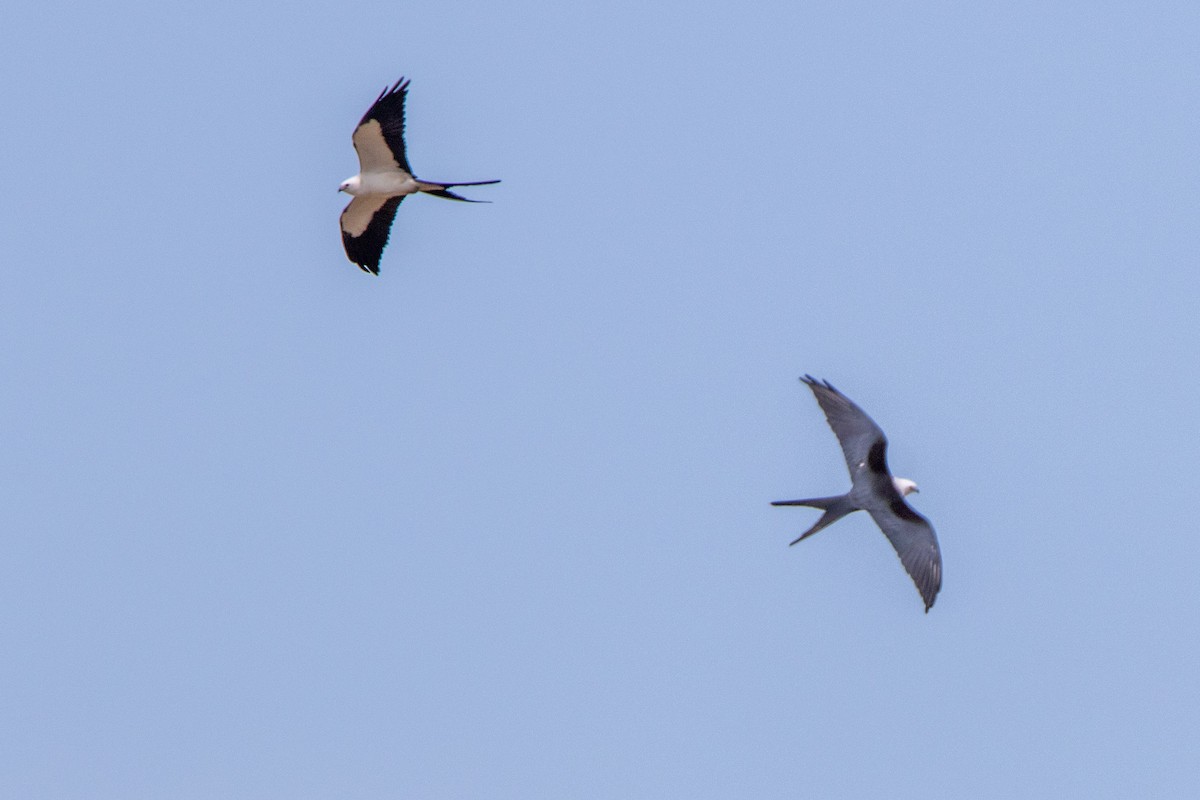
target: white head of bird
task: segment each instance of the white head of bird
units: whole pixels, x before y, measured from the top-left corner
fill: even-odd
[[[914,481],[905,478],[893,477],[893,482],[895,489],[899,492],[902,497],[912,493],[919,493],[919,489],[917,485]]]

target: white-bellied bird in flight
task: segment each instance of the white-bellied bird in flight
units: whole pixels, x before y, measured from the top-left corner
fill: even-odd
[[[354,196],[339,218],[343,241],[348,258],[363,270],[377,275],[382,252],[388,241],[391,226],[398,207],[405,196],[419,192],[465,202],[486,202],[469,200],[450,191],[451,187],[496,184],[499,180],[459,183],[443,183],[420,180],[413,175],[406,156],[404,137],[405,121],[404,106],[409,82],[402,78],[389,89],[385,88],[358,124],[352,138],[360,163],[360,173],[342,182],[338,190]]]
[[[840,496],[773,502],[777,506],[806,506],[824,510],[823,514],[815,524],[791,543],[793,545],[855,511],[866,510],[891,542],[924,601],[926,613],[931,608],[941,587],[942,566],[939,547],[933,528],[927,520],[908,505],[904,497],[919,490],[913,481],[891,476],[886,460],[887,440],[882,430],[868,415],[827,381],[819,381],[807,375],[800,380],[810,387],[841,445],[852,481],[849,493]]]

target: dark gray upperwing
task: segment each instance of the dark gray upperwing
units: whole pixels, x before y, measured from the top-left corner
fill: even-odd
[[[405,129],[405,103],[409,81],[402,77],[390,89],[386,87],[360,121],[359,127],[373,119],[379,123],[384,139],[400,168],[411,175],[412,170],[407,161],[404,137]]]
[[[801,380],[811,389],[841,445],[852,480],[857,481],[864,467],[885,475],[889,475],[886,460],[887,439],[877,424],[859,407],[827,381],[819,381],[806,374]]]
[[[911,508],[893,488],[888,502],[873,504],[867,510],[896,550],[903,565],[915,584],[925,604],[926,613],[931,608],[941,587],[942,567],[940,551],[935,533],[928,520]]]

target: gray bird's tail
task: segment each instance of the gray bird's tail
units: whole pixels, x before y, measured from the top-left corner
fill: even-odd
[[[499,183],[501,180],[494,180],[475,182],[447,183],[441,183],[421,180],[420,183],[426,186],[431,186],[436,188],[422,188],[421,191],[432,195],[463,202],[482,203],[486,203],[491,201],[472,200],[449,191],[450,187],[472,186],[489,185]]]
[[[858,509],[850,503],[848,494],[832,497],[779,501],[772,502],[773,506],[806,506],[820,509],[825,512],[814,525],[789,544],[793,545],[832,524],[852,512]]]

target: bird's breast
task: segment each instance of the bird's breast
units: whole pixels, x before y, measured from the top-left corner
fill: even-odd
[[[415,193],[419,190],[419,186],[412,176],[402,171],[396,171],[364,173],[360,175],[361,184],[357,195],[379,195],[391,197]]]

